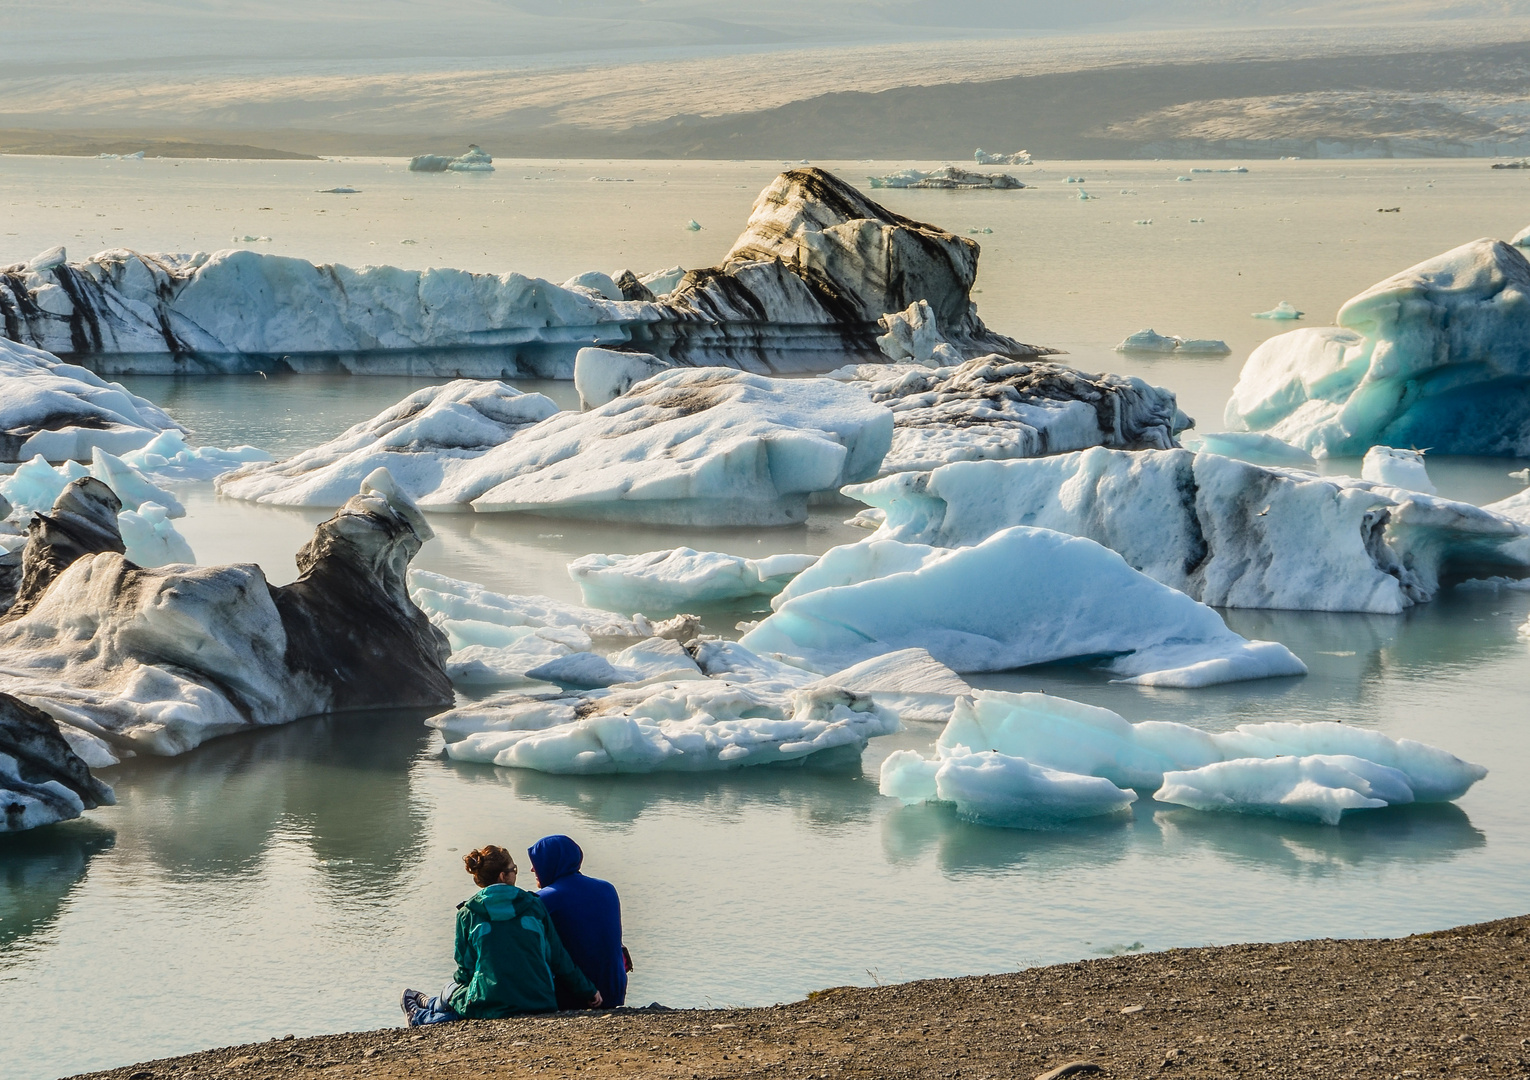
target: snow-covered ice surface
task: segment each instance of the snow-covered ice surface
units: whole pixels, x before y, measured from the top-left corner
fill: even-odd
[[[1494,239],[1480,239],[1433,257],[1367,289],[1340,307],[1334,327],[1308,328],[1271,338],[1250,355],[1226,408],[1225,421],[1230,429],[1267,432],[1318,455],[1360,455],[1373,446],[1427,447],[1437,454],[1530,456],[1530,265],[1521,249]]]
[[[1131,452],[1096,448],[1071,454],[1004,462],[958,462],[927,473],[902,473],[849,489],[847,493],[886,512],[879,536],[912,544],[971,545],[1012,526],[1033,526],[1087,537],[1120,553],[1131,567],[1213,606],[1395,613],[1435,595],[1443,574],[1480,575],[1530,567],[1526,528],[1509,514],[1369,481],[1254,465],[1213,454],[1176,450]]]
[[[633,344],[686,365],[719,364],[759,371],[821,370],[876,356],[877,319],[922,299],[929,301],[946,334],[971,349],[1031,357],[1040,351],[986,330],[969,299],[979,254],[973,241],[888,211],[824,170],[805,168],[782,174],[761,192],[745,230],[719,266],[687,275],[661,298],[633,277],[633,299],[606,274],[561,285],[520,274],[475,274],[443,267],[419,271],[384,265],[350,267],[246,250],[157,255],[112,248],[80,264],[48,259],[45,265],[0,268],[0,311],[9,337],[56,352],[96,354],[138,372],[293,370],[350,370],[385,374],[424,373],[492,378],[526,375],[570,379],[579,347]]]
[[[219,494],[273,505],[329,507],[343,504],[363,478],[379,467],[387,468],[404,491],[424,509],[467,509],[443,493],[474,484],[484,455],[522,430],[559,412],[557,405],[542,394],[526,394],[503,382],[462,379],[416,391],[372,419],[352,426],[336,438],[279,462],[254,463],[217,478]]]
[[[1438,491],[1428,476],[1423,454],[1415,450],[1378,446],[1371,447],[1366,453],[1362,465],[1361,479],[1388,486],[1433,495]]]
[[[755,597],[774,597],[795,576],[818,560],[814,555],[778,554],[757,560],[685,547],[633,555],[589,554],[569,563],[569,574],[579,586],[587,604],[611,610],[667,613]]]
[[[1174,394],[1137,378],[1090,374],[1050,361],[1015,361],[987,355],[950,368],[901,367],[888,371],[864,365],[834,376],[865,384],[873,400],[887,405],[893,411],[894,425],[891,448],[880,466],[883,474],[932,468],[950,461],[1033,457],[1100,445],[1134,449],[1173,447],[1176,434],[1193,423],[1176,406]]]
[[[938,739],[934,759],[907,750],[889,756],[882,765],[881,791],[909,803],[934,799],[956,803],[959,812],[987,824],[1033,827],[1120,810],[1137,798],[1130,789],[1152,791],[1157,802],[1337,824],[1345,810],[1456,800],[1487,774],[1487,770],[1432,746],[1334,722],[1245,724],[1218,734],[1175,722],[1149,721],[1133,724],[1110,710],[1046,694],[981,691],[957,701],[952,718]]]
[[[803,690],[789,697],[721,679],[704,679],[621,690],[596,690],[573,696],[542,698],[513,696],[460,707],[428,721],[446,737],[446,752],[452,759],[546,772],[586,774],[732,770],[749,766],[799,764],[830,756],[855,763],[870,738],[895,733],[900,727],[897,716],[864,697],[833,688]]]
[[[173,420],[154,404],[81,367],[64,363],[50,353],[0,338],[0,462],[26,461],[39,455],[51,461],[88,460],[96,448],[119,454],[142,447],[162,432],[180,430]],[[53,299],[54,293],[42,290],[42,305],[67,303],[67,295],[53,285],[61,300]]]
[[[1094,542],[1045,529],[1018,526],[1000,531],[973,547],[950,550],[872,540],[832,551],[801,577],[774,613],[739,640],[749,649],[825,673],[896,649],[920,646],[958,673],[997,671],[1062,660],[1106,658],[1105,667],[1126,680],[1146,685],[1193,687],[1246,679],[1305,674],[1306,665],[1279,643],[1249,641],[1230,631],[1216,612],[1130,568],[1118,554]],[[833,570],[850,581],[813,589],[803,579]]]

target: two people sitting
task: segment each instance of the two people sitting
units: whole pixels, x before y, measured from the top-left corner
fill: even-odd
[[[414,990],[405,990],[401,1004],[411,1027],[468,1018],[494,1018],[579,1008],[614,1008],[624,1003],[629,965],[622,940],[619,897],[611,883],[581,874],[583,852],[570,837],[558,835],[539,840],[528,852],[540,891],[535,893],[516,886],[519,869],[506,849],[489,844],[464,856],[464,865],[481,889],[457,910],[454,977],[435,998]]]

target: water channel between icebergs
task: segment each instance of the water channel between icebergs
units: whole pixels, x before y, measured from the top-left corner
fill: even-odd
[[[1339,720],[1438,745],[1493,771],[1458,803],[1352,815],[1336,829],[1137,803],[1130,818],[1037,833],[973,827],[938,807],[903,807],[876,794],[879,762],[895,749],[926,749],[939,730],[926,724],[872,743],[858,774],[781,770],[695,776],[560,778],[450,763],[418,717],[375,715],[322,719],[214,742],[177,760],[135,760],[102,773],[117,789],[120,805],[0,845],[0,988],[9,1003],[0,1043],[5,1080],[29,1080],[213,1045],[395,1023],[402,985],[430,986],[448,975],[452,906],[468,892],[459,854],[486,840],[521,848],[551,831],[575,834],[593,871],[618,882],[636,964],[630,999],[682,1005],[774,1002],[828,985],[999,970],[1126,949],[1279,938],[1403,933],[1521,912],[1530,889],[1529,644],[1515,632],[1530,613],[1528,592],[1451,590],[1400,617],[1229,611],[1233,630],[1285,643],[1311,667],[1309,676],[1175,692],[1113,685],[1089,669],[1059,667],[974,679],[978,685],[1050,691],[1115,709],[1131,720],[1168,718],[1219,731],[1249,720]],[[1279,329],[1246,318],[1286,297],[1317,315],[1397,268],[1478,234],[1513,235],[1525,202],[1482,163],[1254,163],[1255,173],[1175,184],[1184,163],[1106,166],[1131,175],[1101,193],[1160,179],[1165,199],[1235,203],[1229,185],[1286,208],[1249,260],[1265,283],[1245,294],[1235,275],[1213,276],[1243,240],[1161,244],[1160,270],[1179,279],[1146,281],[1135,231],[1062,249],[1046,239],[1089,232],[1062,216],[1108,203],[1062,204],[1059,166],[1038,179],[1047,189],[952,200],[943,192],[882,193],[893,208],[949,226],[1012,221],[984,236],[984,317],[1022,339],[1071,347],[1075,364],[1138,373],[1180,392],[1189,410],[1212,420],[1251,344]],[[847,510],[819,508],[804,528],[705,532],[471,515],[445,515],[415,565],[498,588],[578,600],[564,564],[587,551],[634,552],[683,544],[749,555],[821,550],[865,535],[840,523]],[[304,379],[124,379],[213,444],[253,443],[285,456],[388,406],[423,380],[313,377]],[[216,498],[204,483],[179,489],[189,514],[177,524],[203,562],[258,561],[276,583],[295,576],[292,555],[327,512],[281,510]],[[693,237],[627,239],[622,254],[585,236],[579,205],[624,185],[586,183],[601,166],[563,166],[573,240],[544,265],[524,249],[477,268],[547,273],[712,261],[676,251]],[[1135,361],[1106,351],[1140,322],[1168,333],[1227,337],[1235,352],[1227,361]],[[1430,459],[1441,494],[1483,504],[1520,489],[1506,474],[1525,462]],[[734,200],[739,222],[766,166],[667,166],[723,211],[717,190],[752,168]],[[1431,192],[1416,231],[1373,237],[1384,186]],[[1342,221],[1368,240],[1327,266],[1307,263],[1321,234],[1301,214]],[[352,234],[304,237],[290,253],[360,262]],[[123,241],[148,250],[227,243],[225,238],[177,240],[173,218]],[[85,173],[120,163],[57,163],[69,200],[92,198]],[[280,205],[270,191],[237,181],[217,202]],[[728,634],[747,611],[707,611],[706,630]],[[0,159],[0,188],[19,186],[14,159]],[[524,383],[570,405],[569,385]],[[26,250],[0,235],[0,262],[32,254]],[[1137,317],[1157,295],[1173,318]],[[19,228],[40,230],[48,215],[27,209]],[[495,190],[457,184],[450,200]],[[736,233],[731,219],[716,228],[719,245]],[[466,223],[441,246],[468,244]],[[329,178],[339,164],[299,163]],[[659,190],[660,209],[687,205]]]

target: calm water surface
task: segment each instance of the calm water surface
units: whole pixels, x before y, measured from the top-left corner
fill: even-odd
[[[1130,818],[1037,833],[972,827],[937,806],[904,808],[876,793],[879,762],[895,748],[927,748],[939,731],[927,724],[876,742],[849,771],[763,770],[709,776],[562,778],[450,763],[416,714],[323,718],[213,743],[177,760],[132,760],[106,771],[120,804],[64,826],[0,840],[0,1076],[31,1080],[215,1045],[396,1023],[402,986],[435,987],[449,974],[453,906],[471,890],[459,856],[485,841],[522,849],[544,833],[569,832],[586,848],[588,868],[619,885],[635,964],[630,999],[684,1005],[776,1002],[825,986],[1010,969],[1131,949],[1318,936],[1404,933],[1523,912],[1530,892],[1530,644],[1515,632],[1530,614],[1530,592],[1456,590],[1398,617],[1233,611],[1226,618],[1241,634],[1283,641],[1310,665],[1308,677],[1184,691],[1119,686],[1086,669],[1059,667],[978,678],[980,685],[1054,692],[1115,709],[1131,719],[1174,719],[1216,731],[1258,720],[1341,720],[1440,745],[1493,770],[1460,804],[1353,815],[1337,829],[1207,814],[1140,801]],[[1284,298],[1323,315],[1370,282],[1457,242],[1522,226],[1519,174],[1489,173],[1481,162],[1251,163],[1254,173],[1177,182],[1187,162],[1051,166],[1023,193],[886,192],[890,206],[954,228],[985,227],[981,306],[990,323],[1029,340],[1068,346],[1081,364],[1140,372],[1180,392],[1191,412],[1215,415],[1249,347],[1278,329],[1246,317]],[[183,164],[0,158],[0,197],[20,212],[0,224],[0,263],[64,239],[81,253],[114,241],[149,249],[221,246],[230,229],[273,235],[273,250],[343,261],[385,261],[568,275],[591,267],[701,265],[724,253],[771,164],[586,163],[507,167],[481,183],[409,176],[393,162]],[[470,515],[442,515],[417,565],[509,590],[579,598],[563,567],[576,555],[690,545],[747,554],[821,550],[863,536],[826,508],[800,528],[704,532]],[[406,379],[126,379],[212,443],[251,442],[283,455],[323,440],[424,384]],[[295,576],[292,556],[327,512],[279,510],[219,499],[208,485],[189,486],[181,529],[203,562],[258,561],[278,583]],[[1152,362],[1116,357],[1109,344],[1146,324],[1165,332],[1224,337],[1238,350],[1228,361]],[[1432,459],[1442,493],[1482,503],[1521,489],[1507,474],[1526,462]],[[314,187],[357,185],[371,201],[347,211]],[[1081,204],[1059,179],[1086,174],[1102,199]],[[706,612],[707,630],[730,635],[743,610]],[[251,215],[284,213],[289,229],[239,224]],[[568,403],[568,385],[525,384]],[[679,228],[692,215],[708,225],[700,235]],[[619,170],[634,184],[592,183]]]

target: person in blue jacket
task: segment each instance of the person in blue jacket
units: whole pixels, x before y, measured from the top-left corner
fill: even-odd
[[[561,834],[542,838],[529,849],[529,859],[539,886],[538,896],[551,917],[554,926],[570,957],[598,990],[605,1009],[624,1005],[629,964],[622,942],[620,903],[617,891],[609,882],[581,873],[583,852],[574,840]]]

